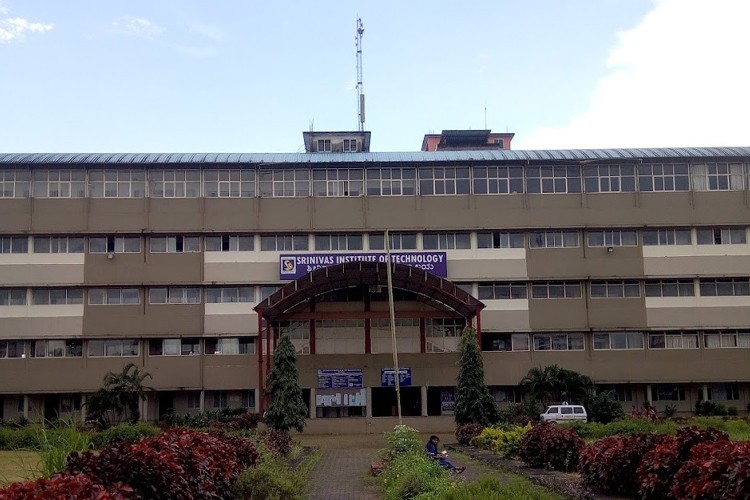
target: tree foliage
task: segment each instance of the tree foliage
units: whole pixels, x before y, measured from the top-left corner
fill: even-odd
[[[295,349],[289,337],[284,334],[280,340],[273,357],[273,366],[269,378],[271,401],[267,410],[263,417],[265,422],[270,428],[283,431],[289,431],[292,427],[301,432],[305,424],[305,419],[308,414],[308,407],[304,402],[298,380]]]
[[[570,402],[582,403],[587,400],[594,388],[594,383],[589,377],[574,371],[562,368],[556,365],[551,365],[544,368],[540,367],[532,368],[521,381],[521,385],[531,395],[534,400],[540,401],[547,405],[552,403],[565,401]]]
[[[103,429],[124,422],[136,423],[140,419],[139,402],[146,399],[146,392],[152,388],[144,385],[145,380],[152,378],[151,374],[142,371],[132,362],[123,367],[120,373],[108,372],[103,378],[103,387],[89,397],[87,404],[89,416],[97,421]]]
[[[624,411],[621,404],[615,397],[614,391],[604,391],[590,398],[587,405],[589,414],[589,420],[604,423],[608,423],[624,417]]]
[[[460,345],[461,351],[460,367],[457,382],[455,410],[454,414],[455,422],[459,425],[471,423],[487,426],[497,421],[498,417],[498,411],[493,398],[484,380],[484,370],[477,340],[476,330],[467,326],[462,333]]]

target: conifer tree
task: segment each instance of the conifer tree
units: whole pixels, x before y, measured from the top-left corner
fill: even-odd
[[[477,340],[476,330],[470,327],[465,327],[461,337],[461,355],[459,372],[457,380],[456,397],[454,416],[455,422],[459,425],[470,423],[474,423],[486,426],[490,425],[498,420],[498,411],[493,398],[484,380],[484,370]]]
[[[296,356],[295,349],[288,335],[283,335],[273,355],[273,365],[270,375],[270,384],[271,401],[267,410],[263,417],[266,424],[271,428],[276,430],[289,431],[292,427],[302,432],[308,413],[308,407],[304,402],[298,380],[298,371],[296,365]]]

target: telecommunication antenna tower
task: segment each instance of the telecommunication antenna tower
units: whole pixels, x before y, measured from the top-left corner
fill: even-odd
[[[363,89],[362,64],[362,38],[364,31],[363,23],[362,23],[361,18],[357,18],[357,33],[355,38],[356,42],[357,74],[357,85],[358,107],[358,131],[364,131],[365,127],[365,97]]]

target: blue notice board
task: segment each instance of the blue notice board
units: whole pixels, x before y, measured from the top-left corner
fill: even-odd
[[[318,388],[323,389],[352,388],[363,388],[363,380],[362,369],[318,369]]]
[[[395,370],[392,368],[381,368],[381,386],[386,387],[395,387]],[[411,368],[399,368],[399,386],[411,386]]]

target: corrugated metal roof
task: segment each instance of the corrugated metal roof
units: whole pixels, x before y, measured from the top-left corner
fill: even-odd
[[[472,150],[421,152],[309,153],[113,153],[48,154],[44,153],[20,154],[0,154],[0,166],[5,165],[152,165],[172,164],[191,165],[242,164],[265,165],[290,164],[391,163],[415,162],[424,163],[485,162],[523,161],[538,162],[552,161],[569,162],[619,160],[714,158],[750,159],[750,147],[707,147],[703,148],[649,148],[613,149],[530,150]]]

